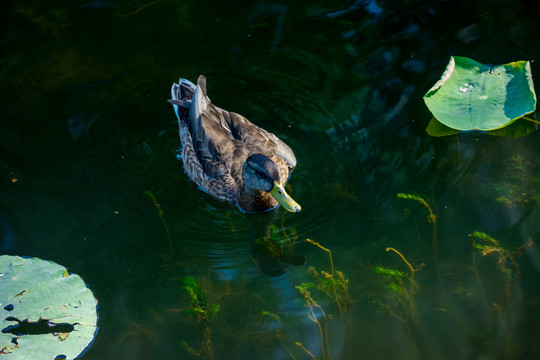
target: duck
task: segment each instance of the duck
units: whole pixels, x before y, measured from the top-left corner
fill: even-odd
[[[207,94],[206,78],[202,74],[197,81],[197,85],[181,77],[177,83],[173,83],[171,90],[172,99],[168,100],[172,105],[178,120],[179,134],[182,147],[180,152],[185,172],[188,176],[200,189],[216,198],[233,203],[244,213],[261,213],[273,210],[281,205],[287,211],[297,213],[301,211],[301,207],[286,191],[284,187],[297,163],[292,149],[275,135],[254,124],[242,115],[219,108],[212,103]]]

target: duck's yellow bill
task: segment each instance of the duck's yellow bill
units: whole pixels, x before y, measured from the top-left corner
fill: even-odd
[[[270,193],[278,202],[286,210],[290,212],[301,212],[301,206],[292,199],[286,192],[282,184],[274,181],[274,187]]]

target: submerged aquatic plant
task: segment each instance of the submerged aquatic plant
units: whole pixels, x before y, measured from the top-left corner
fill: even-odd
[[[195,316],[196,320],[199,325],[200,334],[198,350],[192,347],[183,340],[182,344],[190,354],[191,354],[206,360],[213,359],[213,348],[211,340],[211,335],[210,324],[215,318],[220,308],[219,304],[213,304],[208,306],[205,293],[202,290],[193,277],[183,277],[182,280],[184,287],[183,288],[190,298],[191,306],[188,308],[183,310],[184,314],[189,314]]]
[[[296,358],[289,348],[286,344],[286,339],[283,337],[281,329],[281,320],[280,316],[274,313],[272,313],[268,311],[261,311],[261,316],[265,319],[276,323],[277,326],[275,328],[276,335],[282,345],[293,360],[296,360]]]
[[[388,247],[386,251],[391,251],[397,254],[407,266],[410,272],[410,274],[399,270],[391,269],[380,266],[375,267],[374,272],[386,279],[386,286],[392,296],[392,305],[388,305],[387,303],[377,299],[374,300],[375,303],[385,309],[391,315],[407,325],[408,330],[410,325],[410,321],[414,321],[416,312],[414,302],[414,297],[419,289],[418,285],[414,279],[414,275],[424,264],[415,270],[412,266],[400,252],[394,248]]]
[[[335,270],[332,255],[330,250],[324,247],[317,242],[306,238],[306,242],[320,248],[328,254],[330,267],[328,272],[323,270],[319,271],[313,267],[309,267],[308,271],[312,276],[315,282],[306,282],[296,287],[305,302],[305,305],[308,310],[308,318],[315,324],[317,328],[320,341],[321,355],[322,359],[331,359],[330,345],[328,338],[328,320],[332,317],[325,312],[323,308],[313,297],[310,290],[315,288],[327,296],[338,309],[343,328],[343,342],[345,343],[346,336],[348,328],[348,322],[344,315],[347,312],[351,310],[354,301],[350,298],[348,289],[349,281],[342,272]],[[314,355],[310,352],[299,342],[295,344],[312,358],[315,359]]]
[[[308,270],[314,279],[316,288],[328,296],[337,307],[339,310],[340,315],[343,321],[344,313],[351,310],[354,301],[350,298],[348,290],[349,281],[342,272],[335,270],[334,267],[331,251],[318,243],[310,239],[306,239],[307,242],[323,250],[328,253],[330,267],[329,272],[323,270],[318,271],[313,267],[309,267]]]
[[[337,318],[331,314],[331,310],[327,309],[321,305],[318,295],[322,295],[330,300],[334,307],[339,313],[339,318],[343,327],[343,344],[346,345],[345,339],[348,327],[348,319],[344,314],[352,309],[353,301],[349,295],[349,281],[343,272],[334,269],[334,263],[331,251],[318,243],[310,239],[305,239],[306,242],[319,248],[328,254],[329,262],[329,269],[325,270],[318,270],[311,266],[308,271],[313,278],[313,282],[304,282],[299,285],[295,286],[301,297],[307,310],[307,315],[310,321],[314,324],[318,339],[320,348],[319,353],[315,354],[307,348],[299,341],[294,341],[297,351],[293,351],[296,348],[287,346],[290,340],[283,336],[281,330],[281,319],[279,315],[266,311],[261,312],[261,316],[268,321],[272,321],[277,325],[276,336],[292,359],[296,360],[297,357],[293,354],[300,350],[303,353],[298,358],[305,358],[306,354],[311,360],[320,359],[327,360],[331,359],[331,354],[329,338],[329,327],[331,320]],[[296,242],[296,234],[284,241],[289,241]]]
[[[476,231],[468,236],[472,239],[472,254],[473,270],[476,278],[478,291],[481,295],[487,325],[491,327],[492,333],[496,335],[497,339],[489,339],[493,342],[497,341],[501,343],[502,347],[507,354],[515,354],[519,346],[515,341],[514,335],[517,331],[518,323],[521,314],[514,312],[515,308],[521,309],[522,296],[520,288],[520,269],[515,257],[525,248],[535,246],[531,238],[524,244],[513,251],[508,250],[501,246],[500,242],[486,233]],[[484,288],[484,282],[490,284]]]
[[[527,159],[519,154],[513,154],[510,159],[510,163],[507,169],[507,173],[501,177],[501,180],[493,184],[493,188],[498,194],[496,201],[503,203],[509,208],[514,208],[521,204],[540,203],[540,194],[537,193],[538,186],[540,185],[540,178],[532,175],[531,164]]]
[[[172,240],[169,228],[163,216],[163,211],[161,207],[156,198],[150,190],[147,190],[143,193],[151,199],[154,205],[158,211],[158,215],[162,223],[165,230],[169,246],[170,254],[172,257],[173,253],[173,249]]]
[[[428,218],[428,222],[436,224],[436,216],[433,212],[428,202],[422,197],[420,195],[408,193],[398,193],[396,198],[412,200],[418,202],[424,206],[429,212]]]
[[[271,225],[268,230],[268,234],[253,240],[252,245],[252,255],[254,261],[264,273],[270,276],[280,276],[284,273],[289,270],[290,266],[299,266],[304,264],[307,260],[302,256],[294,254],[293,248],[298,241],[298,237],[294,228],[287,231],[285,228],[278,229],[276,225]]]
[[[274,224],[270,225],[269,232],[270,230],[270,237],[274,240],[279,239],[279,244],[283,246],[296,244],[298,241],[299,237],[298,237],[296,228],[291,228],[287,230],[283,222],[280,227],[279,227]]]
[[[441,286],[441,280],[440,269],[438,259],[437,233],[437,218],[428,202],[422,197],[420,195],[408,193],[398,193],[397,196],[398,199],[403,199],[412,200],[417,202],[421,204],[427,209],[429,213],[427,217],[427,221],[433,224],[432,234],[433,250],[433,258],[439,282],[439,286]]]
[[[305,305],[309,311],[308,314],[309,319],[317,326],[320,343],[321,353],[322,359],[330,359],[330,353],[328,337],[328,318],[322,307],[313,299],[309,290],[308,290],[312,285],[304,283],[300,286],[296,286],[303,299],[306,301]],[[306,349],[300,342],[296,342],[295,344],[300,347],[309,355],[314,359],[315,359],[314,355]],[[320,315],[321,320],[318,319]]]
[[[506,305],[511,307],[512,291],[512,283],[514,283],[516,291],[519,297],[521,297],[519,286],[519,279],[520,277],[519,266],[514,257],[512,252],[502,247],[499,242],[486,233],[476,231],[469,235],[472,240],[473,251],[472,255],[474,272],[477,279],[484,303],[488,303],[486,295],[478,269],[476,256],[476,252],[480,252],[481,256],[492,256],[496,258],[495,266],[496,265],[503,277],[504,285],[502,294],[506,300]]]

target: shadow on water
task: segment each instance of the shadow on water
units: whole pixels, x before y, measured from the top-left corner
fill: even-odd
[[[252,249],[252,254],[254,261],[264,273],[270,276],[281,276],[292,266],[300,266],[306,263],[306,259],[303,256],[292,253],[292,247],[300,241],[294,228],[288,231],[283,226],[284,217],[282,214],[282,221],[279,230],[276,225],[272,225],[274,219],[276,215],[276,210],[265,214],[249,216],[248,220],[250,223],[250,234]]]

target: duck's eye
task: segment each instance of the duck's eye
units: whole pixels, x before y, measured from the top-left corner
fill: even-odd
[[[261,177],[265,177],[265,173],[264,172],[260,170],[256,170],[256,172],[257,176]]]

